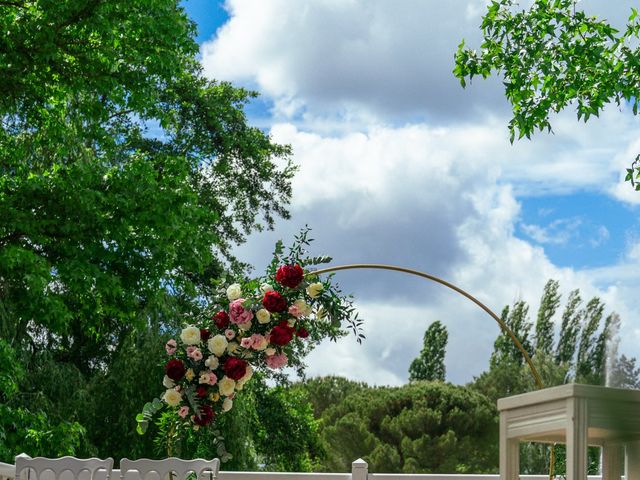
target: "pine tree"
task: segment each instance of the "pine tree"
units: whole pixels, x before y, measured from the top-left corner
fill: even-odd
[[[418,357],[414,359],[409,368],[409,381],[423,380],[427,380],[431,381],[435,380],[444,381],[446,374],[446,368],[444,363],[448,338],[448,333],[446,327],[439,321],[435,321],[429,326],[424,335],[423,343],[423,347]]]
[[[555,280],[550,279],[545,286],[541,299],[535,327],[535,349],[546,354],[550,354],[553,348],[554,338],[554,328],[552,319],[556,312],[560,303],[561,296],[558,292],[559,282]]]
[[[581,302],[580,290],[576,289],[569,294],[569,297],[563,313],[559,339],[556,349],[556,363],[566,363],[571,364],[574,358],[580,326],[582,313],[578,308]]]

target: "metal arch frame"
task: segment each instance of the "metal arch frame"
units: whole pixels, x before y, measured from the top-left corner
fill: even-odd
[[[445,280],[430,274],[413,269],[391,265],[379,264],[351,264],[324,268],[309,272],[307,275],[317,275],[345,270],[366,269],[374,269],[395,271],[414,275],[441,284],[465,297],[477,305],[496,321],[502,330],[507,334],[523,356],[534,378],[536,386],[540,389],[544,388],[542,380],[529,354],[515,335],[513,331],[507,326],[503,320],[488,307],[472,295],[459,287]]]

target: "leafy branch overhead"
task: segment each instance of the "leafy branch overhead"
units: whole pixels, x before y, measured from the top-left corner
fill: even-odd
[[[640,48],[637,41],[640,33],[640,18],[636,9],[632,8],[625,28],[620,32],[605,20],[589,15],[576,7],[576,0],[535,0],[530,7],[521,10],[515,0],[493,0],[489,6],[481,25],[484,40],[479,51],[467,48],[463,39],[456,52],[454,74],[464,86],[477,75],[486,78],[495,73],[503,76],[506,96],[513,108],[513,116],[508,125],[512,143],[515,138],[529,137],[537,130],[551,132],[550,114],[559,112],[569,106],[575,106],[577,117],[586,121],[593,116],[598,116],[608,103],[614,103],[620,107],[629,107],[637,115],[640,101],[637,94],[640,81]],[[640,167],[636,163],[627,172],[627,179],[639,191]]]

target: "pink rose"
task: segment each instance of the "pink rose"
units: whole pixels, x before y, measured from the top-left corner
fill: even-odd
[[[256,350],[263,350],[267,347],[268,343],[268,339],[264,336],[260,334],[254,334],[250,337],[253,345],[251,347]]]
[[[169,339],[165,345],[166,353],[169,355],[173,355],[175,352],[177,348],[177,344],[175,340],[173,339]]]
[[[283,367],[288,364],[288,359],[285,353],[280,353],[282,354],[267,355],[265,359],[267,366],[272,369],[278,369]]]
[[[304,313],[302,309],[298,306],[294,304],[295,305],[290,306],[288,310],[288,313],[293,316],[297,318],[300,318]]]
[[[252,347],[253,343],[253,342],[251,337],[244,337],[246,338],[242,338],[240,345],[244,348],[248,348]]]
[[[209,384],[211,385],[215,385],[217,382],[217,376],[214,374],[216,373],[211,372],[209,378]]]
[[[253,312],[244,308],[242,304],[245,300],[241,298],[230,303],[229,313],[231,322],[237,324],[245,324],[249,322],[253,319]]]
[[[231,329],[226,329],[224,333],[226,338],[229,340],[233,339],[235,336],[235,332]]]
[[[178,414],[181,418],[185,418],[188,415],[189,411],[189,407],[187,406],[183,406],[179,408]]]
[[[198,347],[192,346],[188,346],[187,349],[187,356],[197,361],[201,360],[203,356],[201,351]]]

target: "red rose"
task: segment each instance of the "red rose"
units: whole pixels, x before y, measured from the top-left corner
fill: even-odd
[[[204,386],[198,386],[196,390],[196,395],[201,398],[205,397],[207,393],[207,388]]]
[[[234,380],[238,380],[242,378],[246,373],[247,366],[247,362],[239,358],[233,357],[228,357],[223,366],[223,370],[228,377]]]
[[[209,339],[211,334],[210,333],[208,329],[200,329],[200,333],[201,339],[204,343],[205,342]]]
[[[264,294],[262,304],[265,309],[272,313],[277,313],[285,311],[287,308],[287,303],[285,298],[279,293],[275,291],[269,291]]]
[[[302,281],[304,277],[304,272],[300,265],[296,264],[292,265],[284,265],[278,268],[276,275],[276,281],[282,285],[291,288],[296,288]]]
[[[309,336],[309,332],[304,327],[300,327],[297,331],[297,336],[301,338],[306,338]]]
[[[168,377],[174,381],[180,381],[184,376],[186,372],[186,368],[184,364],[181,360],[177,359],[170,359],[165,366],[165,372]]]
[[[205,426],[209,424],[213,420],[214,414],[212,408],[208,405],[202,405],[199,409],[199,415],[195,415],[191,418],[197,425],[201,426]]]
[[[270,337],[270,342],[274,344],[279,346],[283,346],[289,343],[293,338],[295,332],[295,328],[289,326],[286,321],[282,321],[276,326],[271,330]]]
[[[214,315],[213,320],[217,328],[221,329],[225,329],[228,325],[230,320],[229,321],[229,316],[226,311],[220,310],[222,311],[219,311]]]

